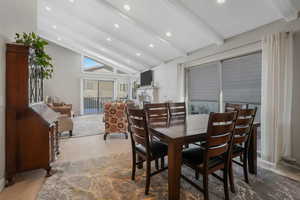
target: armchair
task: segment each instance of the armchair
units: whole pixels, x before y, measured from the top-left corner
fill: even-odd
[[[105,129],[104,140],[106,140],[108,134],[115,133],[121,133],[125,134],[126,140],[128,137],[128,133],[127,135],[128,129],[128,122],[126,112],[127,107],[126,103],[109,102],[111,103],[106,103],[104,106],[104,115]]]

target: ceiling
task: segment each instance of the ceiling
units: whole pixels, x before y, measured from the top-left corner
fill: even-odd
[[[190,52],[213,44],[221,45],[225,39],[280,19],[292,20],[300,7],[300,0],[227,0],[222,5],[216,2],[222,0],[39,0],[38,13],[38,32],[44,38],[70,49],[77,51],[128,73],[134,73],[145,70],[178,57],[186,56]],[[124,8],[128,5],[130,10]]]

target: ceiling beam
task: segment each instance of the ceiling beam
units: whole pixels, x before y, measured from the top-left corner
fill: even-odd
[[[50,40],[50,41],[72,49],[76,48],[76,52],[79,52],[84,54],[88,53],[87,57],[88,56],[90,56],[98,58],[102,62],[107,65],[109,65],[118,69],[125,71],[129,73],[136,73],[142,70],[143,69],[135,69],[137,68],[127,66],[121,63],[120,62],[104,56],[103,55],[91,50],[89,50],[93,48],[97,51],[100,51],[99,47],[95,46],[93,42],[87,40],[79,35],[76,35],[70,31],[66,31],[71,34],[66,34],[65,31],[56,31],[54,32],[42,27],[38,27],[38,33],[46,39]],[[57,42],[57,38],[53,38],[55,34],[59,35],[63,35],[67,37],[62,36],[62,40]]]
[[[212,42],[217,44],[220,45],[224,43],[224,38],[212,28],[212,27],[202,20],[200,16],[199,16],[190,9],[183,4],[180,0],[160,0],[163,1],[169,7],[175,9],[183,15],[187,17],[188,18],[203,31],[205,37],[211,40]]]
[[[139,57],[134,54],[130,54],[125,52],[119,48],[112,47],[111,45],[107,45],[107,41],[105,40],[99,41],[101,40],[93,39],[94,43],[99,45],[100,43],[101,45],[101,46],[102,52],[107,53],[105,54],[109,53],[117,55],[123,57],[124,60],[129,60],[133,63],[140,65],[148,66],[152,66],[157,64],[157,62],[149,62],[149,59],[147,59],[146,55],[141,56]],[[85,33],[86,30],[91,30],[96,33],[100,34],[99,30],[94,27],[94,26],[84,23],[80,24],[83,30],[77,31],[79,30],[73,30],[69,28],[70,24],[62,23],[64,22],[60,20],[59,16],[55,16],[51,14],[50,17],[43,14],[40,14],[39,22],[41,22],[41,24],[48,24],[50,29],[51,28],[51,24],[55,24],[57,25],[57,29],[62,29],[67,28],[69,32],[76,32],[83,35],[87,35]],[[76,21],[80,23],[80,20]],[[113,41],[115,39],[111,37]],[[104,43],[106,45],[102,45]]]
[[[54,6],[56,11],[59,11],[65,15],[67,15],[78,21],[82,23],[84,23],[95,28],[96,29],[100,32],[101,32],[108,37],[110,37],[112,40],[117,41],[131,48],[135,49],[147,57],[152,59],[156,61],[157,62],[161,63],[165,60],[164,59],[155,55],[147,49],[144,47],[142,47],[133,43],[133,42],[128,40],[127,38],[121,37],[110,31],[106,30],[103,29],[103,27],[99,27],[99,24],[92,22],[91,21],[86,15],[82,15],[85,17],[78,17],[77,13],[73,10],[71,9],[65,9],[63,10],[61,5],[56,3],[56,1],[51,1],[51,5]],[[48,6],[50,3],[49,1]]]
[[[270,0],[275,7],[283,18],[288,22],[294,20],[298,18],[298,12],[296,8],[294,7],[292,2],[290,1],[292,0]]]
[[[113,13],[120,16],[131,24],[145,32],[146,34],[150,35],[160,41],[164,42],[164,43],[178,51],[181,55],[185,56],[187,53],[183,48],[171,41],[167,39],[160,36],[160,33],[159,33],[149,26],[138,20],[133,18],[128,15],[123,11],[113,6],[109,1],[105,0],[98,0],[98,2],[102,4],[105,8],[109,10]]]

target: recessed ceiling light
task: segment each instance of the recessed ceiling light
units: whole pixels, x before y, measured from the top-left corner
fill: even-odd
[[[101,48],[101,51],[105,51],[106,49],[105,48]]]
[[[111,40],[112,42],[111,38],[107,38],[106,40],[110,42]]]
[[[53,29],[57,29],[57,26],[55,25],[52,26]]]
[[[62,40],[61,37],[58,37],[57,40],[60,41]]]
[[[166,36],[169,37],[173,36],[172,35],[172,33],[170,32],[166,32]]]
[[[137,56],[141,56],[141,53],[136,53]]]
[[[149,44],[150,49],[151,48],[154,48],[154,45],[153,44]]]
[[[127,4],[126,3],[123,7],[126,11],[130,11],[131,7]]]
[[[74,3],[76,1],[74,0],[69,0],[69,2]]]
[[[114,25],[115,28],[119,28],[120,27],[119,24],[114,24]]]
[[[218,5],[219,4],[223,4],[226,3],[226,0],[217,0]]]
[[[51,7],[47,6],[44,8],[48,11],[51,11]]]

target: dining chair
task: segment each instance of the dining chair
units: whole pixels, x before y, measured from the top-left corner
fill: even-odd
[[[145,192],[146,196],[149,192],[150,182],[150,177],[159,173],[167,169],[168,168],[163,166],[154,172],[151,172],[151,161],[157,161],[159,157],[164,159],[168,152],[168,146],[158,141],[150,141],[149,136],[145,113],[144,110],[131,108],[128,108],[127,112],[129,124],[129,131],[131,136],[132,152],[132,180],[135,180],[135,174],[137,166],[146,161],[146,181]],[[136,161],[137,155],[141,160]]]
[[[146,104],[144,107],[144,108],[146,112],[147,121],[150,123],[164,122],[168,122],[169,120],[168,103],[154,103],[152,104]]]
[[[170,118],[185,118],[186,116],[186,106],[185,102],[179,102],[177,103],[168,103],[168,108],[170,116]]]
[[[182,153],[183,164],[195,170],[196,174],[196,179],[200,178],[199,177],[199,172],[203,177],[203,189],[199,185],[188,178],[182,174],[183,179],[184,179],[196,188],[204,193],[204,199],[207,200],[209,199],[208,185],[208,179],[209,175],[211,175],[222,181],[224,186],[225,199],[228,200],[229,198],[228,185],[228,173],[231,154],[232,137],[234,129],[237,116],[237,112],[233,112],[223,113],[210,113],[208,122],[207,131],[206,141],[201,147],[186,149]],[[223,173],[223,177],[218,176],[215,172],[222,169]]]
[[[226,103],[225,106],[225,112],[228,112],[237,111],[241,109],[248,109],[249,105],[247,104],[236,104]]]
[[[255,117],[257,111],[257,107],[253,109],[242,109],[238,111],[238,116],[236,122],[233,136],[233,140],[232,153],[230,165],[229,172],[231,190],[234,194],[235,190],[234,181],[233,168],[233,164],[237,164],[239,166],[243,167],[244,178],[246,183],[249,183],[248,174],[248,154],[250,146],[250,141],[252,130],[253,125]],[[236,160],[233,159],[237,157],[240,157],[240,162]]]
[[[144,105],[144,109],[146,114],[147,123],[151,124],[156,123],[167,123],[169,122],[169,118],[168,103],[150,103]],[[149,133],[151,141],[155,140],[159,140],[159,139],[152,135],[151,132]],[[159,168],[159,162],[157,159],[155,162],[155,166],[158,171]],[[165,162],[163,157],[161,160],[161,166],[164,167],[164,164]]]

